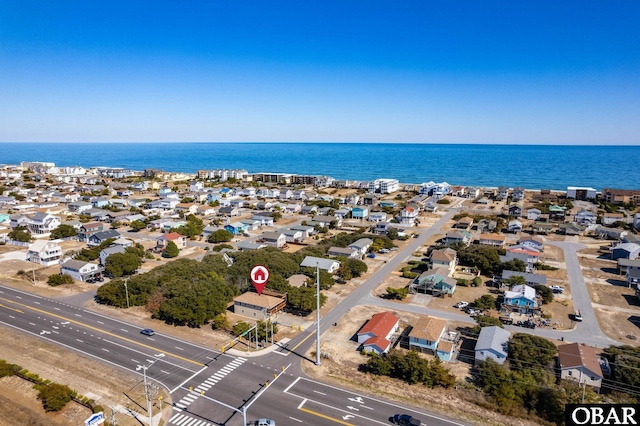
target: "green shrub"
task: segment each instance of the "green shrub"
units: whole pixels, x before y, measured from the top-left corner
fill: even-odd
[[[3,377],[13,376],[14,375],[21,370],[21,367],[17,365],[8,363],[4,360],[0,360],[0,378]]]
[[[405,278],[414,279],[419,276],[418,275],[418,274],[407,270],[403,270],[403,272],[402,276]]]
[[[70,275],[66,274],[55,274],[48,277],[47,283],[51,286],[56,286],[64,284],[73,284],[73,279]]]
[[[39,391],[38,398],[42,401],[44,409],[48,412],[55,411],[60,411],[73,397],[74,393],[68,386],[55,383],[47,385],[36,385],[35,388]]]
[[[392,299],[399,300],[403,300],[407,297],[408,293],[408,288],[406,287],[397,289],[392,287],[387,287],[386,290],[387,294],[387,298]]]

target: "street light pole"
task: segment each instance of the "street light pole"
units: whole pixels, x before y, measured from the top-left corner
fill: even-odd
[[[124,284],[126,295],[127,308],[131,307],[130,306],[129,301],[128,289],[127,284],[129,278],[125,278],[124,280]]]
[[[319,266],[317,262],[316,273],[316,288],[317,286],[316,303],[317,313],[316,317],[317,321],[316,334],[317,343],[316,348],[316,365],[319,366],[320,364],[320,287],[319,270]]]
[[[136,367],[136,371],[143,369],[143,376],[145,397],[148,415],[149,417],[149,426],[153,426],[153,418],[151,402],[150,394],[150,390],[147,381],[147,377],[146,373],[147,369],[153,365],[159,359],[147,360],[150,363],[147,365],[139,365]],[[164,354],[157,354],[156,357],[160,358],[164,356]]]

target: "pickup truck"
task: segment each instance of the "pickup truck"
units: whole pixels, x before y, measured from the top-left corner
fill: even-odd
[[[274,420],[266,419],[259,419],[249,423],[248,422],[246,426],[275,426],[276,424]]]

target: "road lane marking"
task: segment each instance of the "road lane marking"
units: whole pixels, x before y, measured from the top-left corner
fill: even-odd
[[[79,342],[81,343],[84,343],[82,340],[78,339],[75,340]]]
[[[303,421],[292,417],[289,417],[290,419],[296,421],[300,423],[303,423]]]
[[[306,378],[298,377],[295,382],[286,389],[283,392],[302,399],[303,397],[294,393],[288,392],[291,387],[299,380],[303,380],[309,382],[341,392],[357,395],[355,392],[346,390],[314,380]],[[426,417],[427,417],[445,422],[450,425],[460,426],[464,426],[464,425],[453,420],[441,418],[436,415],[420,411],[416,411]],[[390,407],[396,407],[392,403],[378,399],[368,396],[363,397]],[[328,405],[318,401],[311,401],[317,404],[342,411],[341,409]]]
[[[104,322],[100,321],[98,321],[96,322],[102,325],[104,325]]]
[[[13,308],[0,304],[0,307],[3,307],[10,310],[20,313],[24,313],[23,311]]]
[[[297,377],[284,391],[284,393],[288,393],[289,389],[295,385],[301,378],[302,377]]]
[[[120,330],[124,332],[127,332],[128,334],[128,330],[124,329],[121,328]]]
[[[30,325],[34,326],[37,324],[30,322],[29,323]]]
[[[77,314],[73,314],[78,317],[82,317],[82,315],[75,313]]]
[[[159,351],[159,349],[149,345],[135,341],[135,340],[120,336],[93,326],[83,323],[79,321],[56,314],[37,308],[24,304],[3,298],[1,299],[10,303],[21,306],[27,309],[70,322],[104,334],[123,340],[136,345],[141,346],[154,351]],[[161,351],[168,355],[196,365],[203,366],[204,364],[179,355],[164,351]],[[55,306],[54,309],[61,310]]]
[[[193,378],[200,374],[203,371],[208,368],[205,364],[200,370],[196,372],[191,376],[181,383],[176,387],[172,390],[170,390],[169,394],[171,394],[180,388],[189,381]]]
[[[56,307],[55,307],[52,309],[60,311],[60,308]],[[46,311],[45,312],[46,314]]]
[[[289,352],[284,356],[287,356],[292,353],[308,339],[314,335],[315,334],[311,333],[301,341],[295,346],[289,350]]]
[[[37,301],[35,301],[32,303],[39,304],[41,303]]]
[[[174,347],[179,350],[184,351],[184,349],[180,347],[176,346]]]
[[[316,416],[333,422],[347,426],[356,426],[351,423],[346,422],[340,419],[335,418],[330,416],[319,413],[305,408],[298,408],[302,411]]]
[[[101,348],[103,351],[110,352],[110,350],[105,348]]]
[[[326,396],[326,393],[321,392],[316,390],[314,390],[314,392],[319,394],[322,395]]]

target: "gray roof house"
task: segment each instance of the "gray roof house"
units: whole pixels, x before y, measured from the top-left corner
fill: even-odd
[[[498,326],[491,326],[489,327],[483,327],[480,332],[478,338],[475,348],[475,363],[476,365],[487,359],[492,359],[499,364],[503,364],[507,358],[508,350],[508,343],[510,336],[510,332]]]
[[[112,229],[108,229],[110,230],[101,231],[94,234],[89,237],[88,241],[88,245],[91,246],[99,245],[108,239],[117,239],[121,236],[118,231]]]
[[[525,278],[526,284],[532,287],[536,285],[546,285],[546,277],[545,275],[529,273],[514,271],[507,270],[503,270],[501,278],[502,281],[508,279],[513,276],[521,276]]]
[[[106,265],[106,258],[112,254],[119,253],[125,253],[125,248],[122,246],[114,246],[105,249],[101,251],[99,255],[100,257],[100,264],[102,265]]]
[[[611,259],[614,260],[622,258],[633,260],[637,259],[640,254],[640,245],[635,243],[623,243],[619,244],[611,249]]]
[[[306,256],[299,266],[304,267],[308,267],[315,268],[317,267],[330,273],[334,272],[340,267],[340,263],[332,259],[320,258],[312,256]]]
[[[348,248],[352,249],[357,251],[358,255],[363,255],[368,251],[369,247],[373,244],[373,240],[372,240],[368,238],[361,238],[354,242],[349,245]]]
[[[328,255],[333,257],[342,256],[349,258],[357,258],[359,253],[355,250],[350,248],[334,247],[330,247],[327,252],[327,256]]]

